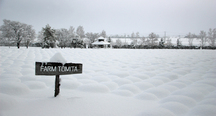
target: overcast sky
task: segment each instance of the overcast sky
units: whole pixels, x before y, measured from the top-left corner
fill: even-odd
[[[216,0],[0,0],[0,25],[4,24],[3,23],[3,19],[9,19],[7,20],[17,21],[31,25],[32,25],[36,32],[40,31],[48,23],[52,28],[57,29],[64,28],[69,29],[70,25],[76,28],[80,25],[84,27],[85,32],[91,32],[98,33],[103,31],[101,30],[105,30],[107,34],[111,35],[117,34],[121,35],[134,33],[139,32],[141,36],[146,36],[150,33],[153,32],[163,37],[165,31],[168,36],[177,35],[184,35],[190,32],[198,34],[201,30],[208,31],[209,28],[216,28]]]

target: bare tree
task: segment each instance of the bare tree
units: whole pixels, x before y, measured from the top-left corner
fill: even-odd
[[[210,46],[214,47],[216,42],[216,28],[213,29],[213,31],[210,27],[208,34],[208,41],[210,45]]]
[[[193,42],[194,38],[198,38],[197,37],[195,34],[191,34],[190,32],[184,37],[188,38],[189,46],[193,46]]]
[[[206,36],[206,32],[202,31],[200,31],[200,33],[197,39],[200,39],[201,41],[201,48],[203,48],[203,45],[204,47],[207,40]]]

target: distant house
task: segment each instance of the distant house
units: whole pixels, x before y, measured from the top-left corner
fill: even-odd
[[[98,41],[93,42],[92,45],[97,47],[100,48],[106,48],[108,47],[106,46],[111,44],[104,40],[106,39],[102,37],[100,37],[96,40]]]

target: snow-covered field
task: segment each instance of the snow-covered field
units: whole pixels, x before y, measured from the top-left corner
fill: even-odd
[[[12,47],[0,47],[0,115],[58,115],[115,115],[119,116],[136,115],[216,115],[216,50],[150,50],[140,49],[142,50],[130,49],[72,49],[68,48],[64,49],[51,49],[31,48],[27,49],[23,47],[19,49]],[[83,73],[74,75],[61,75],[60,95],[54,98],[54,88],[55,76],[35,76],[35,61],[49,62],[53,55],[58,52],[68,61],[66,62],[83,63]]]

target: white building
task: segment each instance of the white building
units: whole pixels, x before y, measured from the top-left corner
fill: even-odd
[[[94,45],[100,48],[106,48],[108,47],[106,46],[111,44],[109,43],[104,39],[106,38],[100,37],[97,39],[98,40],[91,44]]]

